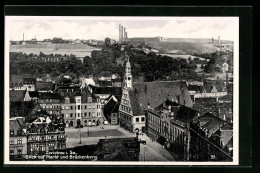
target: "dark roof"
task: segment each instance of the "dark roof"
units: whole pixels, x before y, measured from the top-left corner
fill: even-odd
[[[29,91],[29,94],[31,98],[33,97],[37,97],[38,99],[39,95],[38,91]]]
[[[101,86],[112,86],[112,81],[98,80],[98,84]]]
[[[74,103],[76,102],[75,97],[77,96],[81,96],[81,102],[84,103],[88,103],[88,98],[90,97],[92,98],[92,102],[96,102],[97,101],[97,97],[96,97],[92,94],[90,92],[87,88],[83,88],[81,92],[80,91],[74,92],[63,92],[59,93],[61,94],[61,102],[65,102],[65,98],[68,97],[70,98],[70,103]]]
[[[198,103],[202,103],[200,104],[205,103],[210,103],[217,102],[217,99],[216,98],[212,98],[208,97],[210,98],[195,98],[195,102]]]
[[[34,114],[39,111],[43,110],[39,103],[32,101],[25,102],[23,101],[19,101],[17,102],[11,102],[10,105],[10,117],[25,117],[25,120],[26,122],[30,120],[31,119],[31,115]]]
[[[151,108],[155,108],[168,99],[173,100],[177,100],[175,99],[179,97],[180,103],[183,104],[183,100],[185,100],[185,105],[189,107],[192,107],[192,102],[185,81],[157,81],[153,82],[141,82],[133,83],[133,89],[129,91],[130,97],[131,106],[134,112],[134,115],[138,115],[139,113],[143,114],[145,110],[147,110],[148,106],[149,104]]]
[[[119,102],[114,101],[114,99],[110,99],[108,103],[104,106],[104,113],[106,114],[117,113],[119,109]]]
[[[166,101],[154,109],[158,111],[164,109],[169,109],[168,105],[169,106],[171,106],[171,112],[175,113],[174,114],[174,119],[172,120],[177,120],[182,122],[185,123],[192,121],[198,114],[198,111],[183,105],[181,105],[177,103],[174,101],[166,100]]]
[[[227,91],[225,87],[225,85],[223,81],[206,81],[208,82],[204,82],[203,89],[207,91],[207,92],[211,92],[211,91],[213,88],[215,86],[218,92]]]
[[[23,80],[24,82],[24,84],[36,84],[36,78],[25,77]]]
[[[124,80],[121,78],[114,78],[116,79],[111,79],[112,83],[115,82],[122,82]]]
[[[232,101],[233,99],[233,95],[231,94],[227,94],[227,95],[220,97],[219,96],[219,100],[228,101]]]
[[[39,94],[39,99],[60,99],[60,94],[58,93],[44,92],[40,93]]]
[[[10,90],[10,97],[9,95],[10,102],[23,101],[24,101],[24,97],[25,97],[26,90]]]
[[[207,113],[198,118],[200,121],[200,125],[204,128],[209,130],[209,136],[210,136],[215,133],[218,129],[225,124],[226,124],[226,121],[225,121],[218,117],[210,113]]]
[[[121,87],[100,87],[89,85],[92,89],[92,93],[95,94],[111,94],[115,96],[120,96],[122,95],[122,91]]]
[[[203,90],[203,86],[193,85],[189,85],[188,88],[189,92],[190,91],[202,92]]]
[[[50,90],[54,90],[54,85],[52,83],[46,82],[38,82],[37,80],[36,87],[37,92],[38,91],[45,90],[49,91]]]
[[[10,86],[12,87],[23,86],[23,76],[21,75],[11,75],[10,78]]]
[[[9,129],[11,132],[12,130],[14,134],[12,135],[17,136],[23,136],[27,135],[23,132],[22,128],[24,124],[23,119],[21,118],[17,118],[13,119],[10,119],[9,124]],[[18,131],[22,131],[22,134],[18,134]]]

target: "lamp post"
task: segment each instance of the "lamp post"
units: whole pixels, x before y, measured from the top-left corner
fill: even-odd
[[[145,160],[145,151],[147,151],[146,147],[144,147],[144,162]]]
[[[79,132],[80,138],[79,144],[81,144],[81,132],[79,128]]]

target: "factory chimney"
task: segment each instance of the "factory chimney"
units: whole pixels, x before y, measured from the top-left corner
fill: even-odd
[[[220,36],[218,36],[218,44],[220,44]]]
[[[124,28],[121,24],[121,42],[123,42],[123,36]]]
[[[119,42],[121,42],[121,24],[119,24]]]
[[[127,39],[128,38],[127,35],[127,31],[125,34],[125,38]]]
[[[123,37],[124,39],[123,40],[125,41],[125,34],[126,32],[124,27],[124,32]]]

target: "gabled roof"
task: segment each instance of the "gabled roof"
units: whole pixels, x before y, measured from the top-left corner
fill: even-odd
[[[202,127],[208,130],[209,137],[217,131],[222,126],[227,123],[225,122],[227,121],[225,121],[218,117],[210,113],[207,113],[198,118],[200,121],[200,123],[201,127]]]
[[[81,102],[84,103],[88,103],[88,98],[90,97],[92,98],[92,102],[96,102],[97,101],[97,97],[95,95],[91,94],[89,90],[87,88],[83,88],[82,91],[72,92],[67,93],[67,92],[62,93],[61,91],[60,95],[61,93],[61,102],[65,103],[63,102],[65,102],[65,98],[68,97],[70,98],[70,103],[76,103],[75,97],[77,96],[81,96]]]
[[[145,110],[147,110],[149,104],[151,108],[155,108],[168,99],[171,100],[176,100],[179,96],[180,103],[183,104],[184,99],[185,101],[185,105],[189,107],[192,107],[192,102],[185,81],[157,81],[153,82],[139,82],[133,83],[133,89],[129,91],[130,97],[131,106],[134,112],[135,112],[134,115],[143,114]]]
[[[17,136],[24,136],[26,135],[22,129],[22,128],[24,124],[22,120],[21,122],[21,118],[13,118],[15,119],[10,119],[9,124],[9,129],[11,132],[12,130],[14,134],[12,135]],[[18,134],[18,130],[19,131],[23,132],[20,134]]]
[[[204,82],[203,89],[207,92],[211,92],[214,87],[216,88],[218,92],[226,91],[225,85],[223,81],[211,81],[209,82]]]
[[[10,102],[23,101],[24,101],[24,97],[25,97],[26,90],[11,90],[9,91],[10,95],[9,97],[10,101]]]
[[[113,99],[110,99],[108,103],[104,106],[104,113],[108,113],[109,114],[113,113],[117,113],[119,109],[119,102],[117,102]]]
[[[177,103],[174,101],[166,100],[166,101],[154,109],[158,111],[164,109],[168,109],[169,111],[169,106],[171,106],[170,109],[174,114],[174,119],[172,120],[177,120],[182,122],[185,123],[192,121],[198,114],[198,111],[183,105],[181,105]]]

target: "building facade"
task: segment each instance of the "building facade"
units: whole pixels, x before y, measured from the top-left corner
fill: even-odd
[[[102,116],[102,109],[100,99],[91,94],[89,90],[87,88],[83,88],[81,92],[75,93],[65,93],[62,100],[61,107],[61,113],[64,118],[67,127],[88,126],[95,126],[101,123],[103,123]]]
[[[43,92],[44,93],[39,93],[39,102],[43,109],[44,109],[51,115],[56,114],[60,115],[61,113],[61,99],[59,93]]]
[[[54,150],[58,149],[62,149],[66,148],[66,143],[65,126],[63,122],[58,123],[54,123],[48,116],[41,116],[31,123],[26,123],[27,129],[27,147],[28,155],[44,155],[48,152],[54,151]]]
[[[9,124],[10,129],[9,148],[10,160],[18,160],[26,157],[27,153],[27,138],[26,131],[23,127],[25,122],[24,121],[24,117],[15,117],[10,119],[10,126]]]

